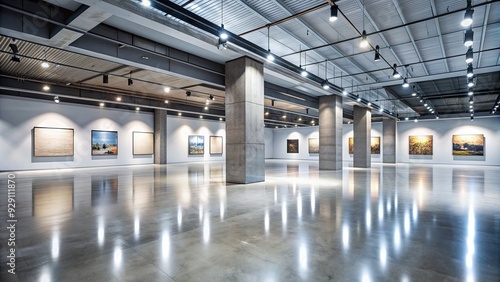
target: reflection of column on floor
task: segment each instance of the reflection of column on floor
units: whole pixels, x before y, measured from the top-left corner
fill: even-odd
[[[353,166],[360,168],[370,168],[371,166],[371,109],[357,106],[354,106],[354,132],[353,137],[355,141],[354,144],[354,161]]]
[[[154,116],[154,142],[155,146],[154,151],[154,160],[155,164],[166,164],[167,160],[167,138],[166,134],[167,128],[167,111],[165,110],[155,109]]]
[[[395,119],[389,118],[383,118],[383,136],[382,140],[383,144],[383,163],[396,163],[396,139],[397,123]]]
[[[324,96],[320,97],[319,102],[319,166],[320,170],[342,170],[342,132],[343,120],[342,97],[335,95],[331,95],[329,96]]]
[[[226,93],[225,102],[226,124],[226,146],[227,150],[226,159],[226,182],[233,183],[247,183],[260,182],[265,180],[264,141],[264,89],[263,64],[248,57],[242,57],[226,63]]]

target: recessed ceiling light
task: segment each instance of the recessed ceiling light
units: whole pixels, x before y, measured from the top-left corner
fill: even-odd
[[[44,85],[42,89],[45,91],[49,91],[50,89],[51,88],[47,85]]]
[[[121,101],[123,99],[121,97],[117,97],[116,100],[117,101]]]
[[[44,61],[41,63],[41,67],[44,68],[48,68],[50,66],[48,62]]]
[[[105,103],[101,102],[99,104],[100,107],[104,107],[105,105]]]
[[[164,92],[169,93],[171,89],[170,87],[166,86],[164,88]]]
[[[164,103],[167,104],[170,102],[167,100],[165,100]]]
[[[140,107],[136,107],[136,109],[135,107],[136,111],[140,111]]]
[[[151,1],[147,0],[142,0],[141,3],[142,5],[146,7],[150,7],[151,5]]]

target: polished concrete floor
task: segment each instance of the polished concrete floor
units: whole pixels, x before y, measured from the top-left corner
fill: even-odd
[[[266,164],[266,183],[246,185],[226,185],[224,179],[225,163],[181,164],[162,166],[106,167],[100,168],[16,173],[16,214],[17,218],[16,239],[17,245],[16,276],[7,273],[6,262],[7,229],[1,225],[1,281],[320,281],[500,281],[500,167],[483,167],[439,165],[375,165],[370,169],[353,169],[348,162],[342,172],[319,172],[317,162],[304,162],[268,160]],[[1,217],[6,226],[6,174],[2,173]]]

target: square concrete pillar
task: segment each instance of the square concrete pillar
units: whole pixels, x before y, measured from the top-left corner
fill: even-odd
[[[226,182],[231,183],[246,183],[261,182],[265,180],[264,117],[264,87],[263,64],[248,57],[243,57],[226,63],[226,91],[225,102],[226,124]]]
[[[323,96],[319,98],[319,170],[342,170],[342,137],[343,117],[342,96],[332,95],[330,96]]]
[[[166,135],[167,129],[167,110],[155,109],[154,114],[154,164],[166,164],[167,160],[167,133]]]
[[[353,166],[360,168],[371,168],[371,109],[357,106],[354,106],[354,114],[353,112],[354,120],[353,124],[354,132],[353,136],[354,140],[354,162]]]
[[[396,140],[397,122],[395,119],[389,118],[384,118],[383,121],[383,163],[396,163]]]

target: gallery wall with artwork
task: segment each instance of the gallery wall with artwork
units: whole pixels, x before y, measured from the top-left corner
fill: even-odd
[[[225,127],[225,123],[221,121],[217,121],[201,119],[179,117],[169,115],[167,118],[167,163],[193,162],[210,161],[224,161],[226,152],[225,147],[226,140]]]
[[[0,170],[62,169],[69,168],[143,164],[151,164],[154,160],[152,154],[134,154],[134,132],[153,132],[153,114],[149,113],[119,110],[66,103],[57,104],[52,101],[36,100],[16,97],[0,96],[0,154],[5,161],[0,162]],[[146,153],[147,148],[143,147],[142,153]]]
[[[398,122],[397,162],[406,163],[462,164],[479,165],[500,165],[500,121],[500,117],[487,117],[485,118],[475,118],[472,122],[467,118],[463,119],[433,120],[422,120],[417,123],[413,122]]]
[[[314,146],[315,140],[319,138],[318,127],[296,128],[292,128],[268,129],[273,131],[272,153],[272,157],[268,157],[268,145],[266,142],[266,158],[285,159],[317,160],[319,159],[319,154],[314,152],[314,147],[309,149],[310,139],[313,139],[310,144]],[[310,154],[310,149],[313,151]]]
[[[371,138],[370,142],[371,148],[371,159],[373,163],[382,163],[383,145],[383,127],[381,122],[371,123]],[[343,129],[343,161],[353,161],[353,147],[355,140],[353,137],[354,133],[352,124],[344,124]]]

